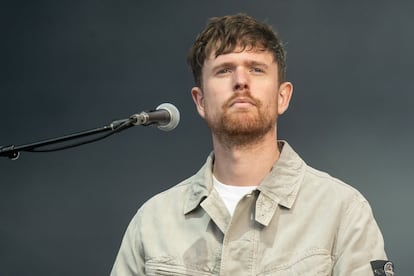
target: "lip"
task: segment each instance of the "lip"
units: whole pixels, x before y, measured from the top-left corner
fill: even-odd
[[[238,97],[230,101],[230,106],[239,105],[244,106],[251,105],[255,105],[255,101],[250,98],[246,97]]]

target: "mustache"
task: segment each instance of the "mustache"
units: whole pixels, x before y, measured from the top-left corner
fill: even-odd
[[[260,107],[262,104],[260,100],[252,96],[250,92],[245,92],[241,94],[240,93],[234,94],[224,103],[222,107],[225,108],[227,108],[234,104],[236,102],[241,101],[250,103],[254,105],[255,106]]]

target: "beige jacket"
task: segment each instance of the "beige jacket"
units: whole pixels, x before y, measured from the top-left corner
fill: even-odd
[[[232,218],[217,192],[212,187],[212,167],[213,155],[210,155],[206,163],[197,174],[174,187],[153,197],[140,208],[128,227],[111,273],[112,276],[143,275],[220,275],[224,276],[271,275],[289,276],[302,275],[368,276],[373,274],[369,261],[386,258],[382,236],[367,201],[357,190],[326,174],[307,166],[286,142],[281,142],[284,146],[280,157],[269,174],[256,190],[241,199]]]

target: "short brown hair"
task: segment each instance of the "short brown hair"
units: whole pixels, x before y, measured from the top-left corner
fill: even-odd
[[[233,52],[237,47],[241,47],[242,51],[248,48],[253,49],[257,49],[261,51],[269,51],[273,54],[278,66],[279,83],[284,82],[286,77],[286,54],[282,43],[275,32],[270,25],[258,21],[252,17],[245,14],[238,14],[220,17],[214,17],[210,19],[208,24],[204,30],[198,35],[188,54],[187,61],[192,70],[195,82],[197,86],[201,87],[201,77],[202,67],[206,58],[214,51],[216,56]]]

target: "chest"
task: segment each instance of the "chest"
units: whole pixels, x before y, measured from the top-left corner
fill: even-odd
[[[272,208],[271,204],[260,204],[254,196],[245,196],[237,205],[232,217],[227,216],[223,212],[224,204],[219,203],[211,205],[207,204],[189,216],[172,224],[164,234],[156,236],[166,240],[157,242],[156,250],[148,249],[146,267],[147,275],[264,275],[331,275],[332,265],[331,249],[334,241],[323,231],[330,231],[334,224],[330,225],[325,218],[313,218],[308,214],[299,215],[289,210],[276,206]],[[267,226],[259,222],[261,212],[270,217]],[[143,248],[154,248],[149,245]]]

